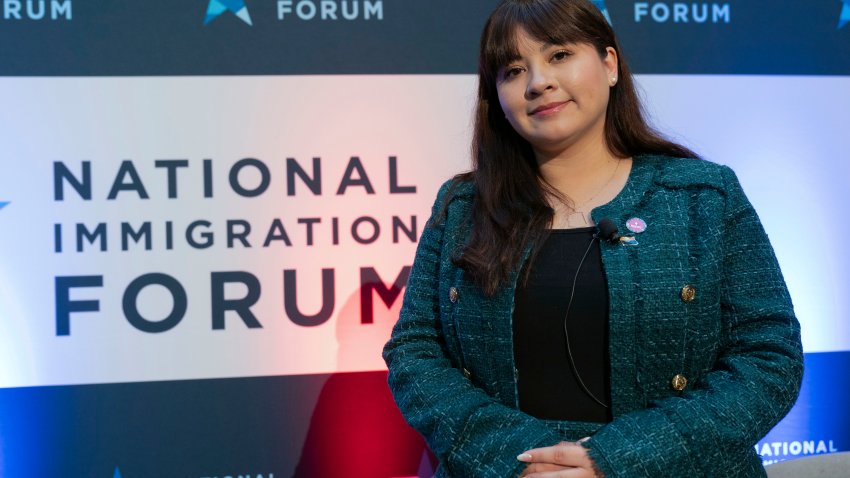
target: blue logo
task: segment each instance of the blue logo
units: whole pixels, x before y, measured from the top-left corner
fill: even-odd
[[[609,24],[612,24],[611,19],[608,12],[607,7],[605,3],[605,0],[592,0],[592,3],[602,12]],[[843,0],[846,1],[850,1],[850,0]]]
[[[116,467],[113,476],[113,478],[122,478],[121,472],[120,471],[118,467]]]
[[[840,29],[850,22],[850,0],[842,0],[843,4],[837,28]]]
[[[247,8],[245,5],[244,0],[210,0],[207,9],[206,16],[204,22],[205,25],[226,11],[230,11],[231,12],[243,21],[249,25],[253,25]]]
[[[0,201],[0,209],[3,209],[7,204],[8,206],[9,202],[6,202]]]

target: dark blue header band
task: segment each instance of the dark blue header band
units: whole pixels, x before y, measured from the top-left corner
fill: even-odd
[[[498,1],[412,0],[193,0],[167,4],[132,0],[5,0],[0,3],[0,76],[276,75],[281,74],[462,74],[475,72],[478,39],[485,18]],[[598,0],[594,3],[605,9],[620,36],[625,52],[636,73],[689,74],[749,74],[850,75],[850,0],[798,0],[778,2],[763,0],[699,1],[634,1]]]

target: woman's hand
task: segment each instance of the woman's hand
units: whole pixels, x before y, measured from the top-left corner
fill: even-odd
[[[596,471],[594,465],[585,448],[574,442],[562,442],[553,446],[529,450],[519,455],[516,459],[529,464],[519,478],[603,478]]]

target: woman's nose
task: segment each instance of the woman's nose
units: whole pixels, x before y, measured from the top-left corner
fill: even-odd
[[[533,68],[529,70],[529,81],[527,86],[526,95],[531,98],[537,97],[547,90],[556,89],[557,85],[552,74],[551,70],[545,67],[541,67],[537,68]]]

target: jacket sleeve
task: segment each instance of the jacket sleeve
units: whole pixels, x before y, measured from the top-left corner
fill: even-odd
[[[721,314],[721,332],[718,356],[711,371],[704,375],[696,387],[678,396],[650,402],[649,407],[618,417],[583,444],[606,477],[751,476],[755,469],[760,467],[752,448],[790,409],[797,397],[802,377],[802,350],[799,324],[772,248],[755,212],[731,169],[723,167],[726,196],[724,220],[722,283],[720,292]]]
[[[528,415],[499,403],[482,390],[471,383],[449,358],[445,344],[446,338],[441,327],[439,302],[440,264],[451,260],[443,256],[446,218],[437,222],[448,187],[447,182],[441,189],[419,243],[411,274],[407,286],[399,319],[383,353],[389,372],[389,385],[395,400],[409,424],[424,436],[431,449],[440,458],[440,465],[449,476],[466,477],[517,477],[526,466],[515,458],[520,453],[531,448],[555,444],[559,439],[544,423]]]

